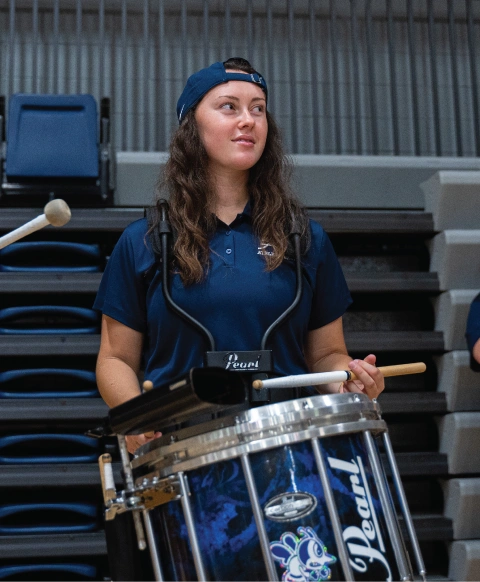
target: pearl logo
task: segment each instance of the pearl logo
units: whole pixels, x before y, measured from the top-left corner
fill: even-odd
[[[343,537],[350,555],[349,561],[352,568],[359,573],[367,573],[369,564],[376,560],[384,566],[386,573],[385,581],[392,581],[392,573],[385,553],[386,551],[374,506],[372,500],[361,456],[349,462],[332,457],[328,457],[328,462],[332,470],[346,473],[349,477],[352,492],[355,498],[356,507],[361,527],[354,525],[346,527],[343,532]],[[378,550],[374,545],[380,546]]]
[[[224,360],[225,365],[225,369],[238,370],[253,371],[258,370],[259,366],[259,361],[261,357],[261,354],[258,355],[255,361],[243,361],[240,359],[238,354],[234,352],[230,352],[225,355]]]

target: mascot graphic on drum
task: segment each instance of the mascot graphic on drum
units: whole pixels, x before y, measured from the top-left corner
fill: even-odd
[[[300,527],[296,530],[301,537],[297,537],[292,532],[287,532],[281,536],[280,541],[270,544],[271,551],[274,559],[280,562],[281,567],[286,569],[281,579],[285,582],[307,582],[325,580],[331,579],[331,570],[328,565],[336,562],[336,557],[327,553],[327,549],[311,527]]]

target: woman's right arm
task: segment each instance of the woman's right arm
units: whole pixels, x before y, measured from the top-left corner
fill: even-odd
[[[110,408],[117,406],[141,394],[138,378],[140,368],[143,339],[143,334],[130,328],[108,316],[102,315],[101,343],[96,368],[97,383],[101,396]],[[159,436],[160,432],[147,435],[130,435],[126,437],[129,452],[133,453],[141,445]]]
[[[101,341],[96,370],[97,382],[102,397],[110,408],[114,407],[139,395],[140,388],[137,376],[140,368],[141,355],[143,340],[143,334],[126,326],[108,316],[102,315]]]

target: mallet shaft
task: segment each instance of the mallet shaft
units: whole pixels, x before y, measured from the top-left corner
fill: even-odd
[[[32,220],[28,222],[20,227],[5,235],[0,238],[0,249],[1,249],[18,240],[50,224],[45,214],[41,214]]]

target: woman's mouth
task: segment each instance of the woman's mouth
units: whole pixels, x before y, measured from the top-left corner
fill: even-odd
[[[236,143],[243,145],[250,146],[254,146],[255,144],[255,142],[253,138],[246,136],[241,136],[233,140]]]

